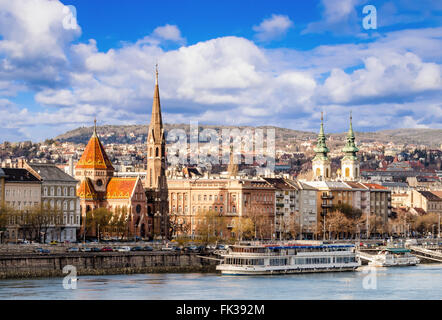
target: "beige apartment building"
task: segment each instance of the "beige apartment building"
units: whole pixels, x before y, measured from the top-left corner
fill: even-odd
[[[4,199],[4,204],[12,209],[26,213],[26,211],[41,205],[41,188],[42,184],[40,180],[25,169],[17,168],[2,168],[4,179]],[[20,221],[9,221],[3,238],[12,241],[25,238],[19,225]]]
[[[232,232],[232,227],[231,220],[235,217],[250,217],[255,221],[258,226],[258,232],[265,238],[269,239],[274,235],[275,195],[275,188],[265,180],[258,178],[247,178],[231,177],[227,178],[219,177],[191,178],[176,177],[168,179],[169,203],[170,220],[184,227],[180,228],[176,235],[183,234],[190,236],[196,236],[198,221],[202,213],[210,211],[216,212],[221,216],[228,218],[226,236],[235,236]]]

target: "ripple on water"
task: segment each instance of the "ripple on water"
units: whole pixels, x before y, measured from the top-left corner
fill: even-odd
[[[217,274],[147,274],[125,275],[95,276],[79,276],[76,290],[64,290],[61,278],[16,280],[0,280],[0,299],[154,299],[158,300],[165,299],[258,299],[320,299],[442,299],[442,293],[442,264],[439,265],[421,265],[414,267],[390,268],[375,268],[376,282],[377,286],[376,290],[368,290],[363,288],[363,280],[371,269],[364,267],[355,272],[262,276],[221,276]]]

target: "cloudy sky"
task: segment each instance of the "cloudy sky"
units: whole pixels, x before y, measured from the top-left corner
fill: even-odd
[[[0,141],[42,140],[81,126],[91,126],[96,115],[99,124],[147,124],[150,118],[154,81],[155,63],[159,64],[160,90],[164,122],[187,123],[191,121],[207,124],[250,125],[275,125],[294,129],[317,131],[321,111],[325,112],[327,132],[339,132],[347,129],[348,113],[353,110],[354,127],[358,132],[392,128],[442,128],[442,83],[441,74],[442,52],[442,1],[397,1],[333,0],[307,1],[244,0],[238,1],[177,1],[118,1],[80,0],[76,1],[38,0],[0,0]],[[376,29],[364,29],[367,14],[363,10],[368,3],[376,8]]]

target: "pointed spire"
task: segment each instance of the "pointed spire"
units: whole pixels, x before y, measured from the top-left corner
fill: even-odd
[[[352,113],[350,110],[350,121],[349,128],[346,140],[346,144],[342,150],[345,154],[344,158],[358,159],[357,158],[356,154],[359,150],[356,146],[355,141],[355,137],[352,125]]]
[[[238,164],[235,163],[234,153],[233,152],[233,146],[230,146],[230,156],[228,168],[228,172],[229,176],[237,176],[238,174]]]
[[[97,121],[95,116],[94,121],[94,127],[93,136],[96,137],[97,135],[96,129],[96,125]]]
[[[156,64],[155,73],[155,84],[153,100],[151,120],[149,128],[149,135],[153,134],[153,139],[155,140],[160,138],[162,133],[163,126],[162,121],[161,109],[159,92],[158,75],[158,64]]]
[[[156,63],[156,78],[155,85],[158,85],[158,63]]]
[[[321,158],[322,159],[327,159],[329,150],[326,145],[326,137],[324,132],[323,117],[323,112],[321,112],[321,124],[320,129],[317,140],[317,144],[314,150],[316,154],[315,159]]]
[[[354,137],[354,134],[352,126],[352,111],[350,111],[350,124],[348,134],[349,138],[350,136],[353,137]]]

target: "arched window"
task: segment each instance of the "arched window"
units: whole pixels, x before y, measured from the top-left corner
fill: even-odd
[[[329,175],[329,170],[330,169],[326,168],[326,175],[325,175],[328,179]]]
[[[159,149],[160,148],[156,147],[155,156],[158,157],[159,155]]]
[[[345,168],[345,177],[349,177],[350,175],[350,170],[347,166],[347,168]]]
[[[320,175],[320,168],[317,168],[316,171],[316,176],[319,177]]]

